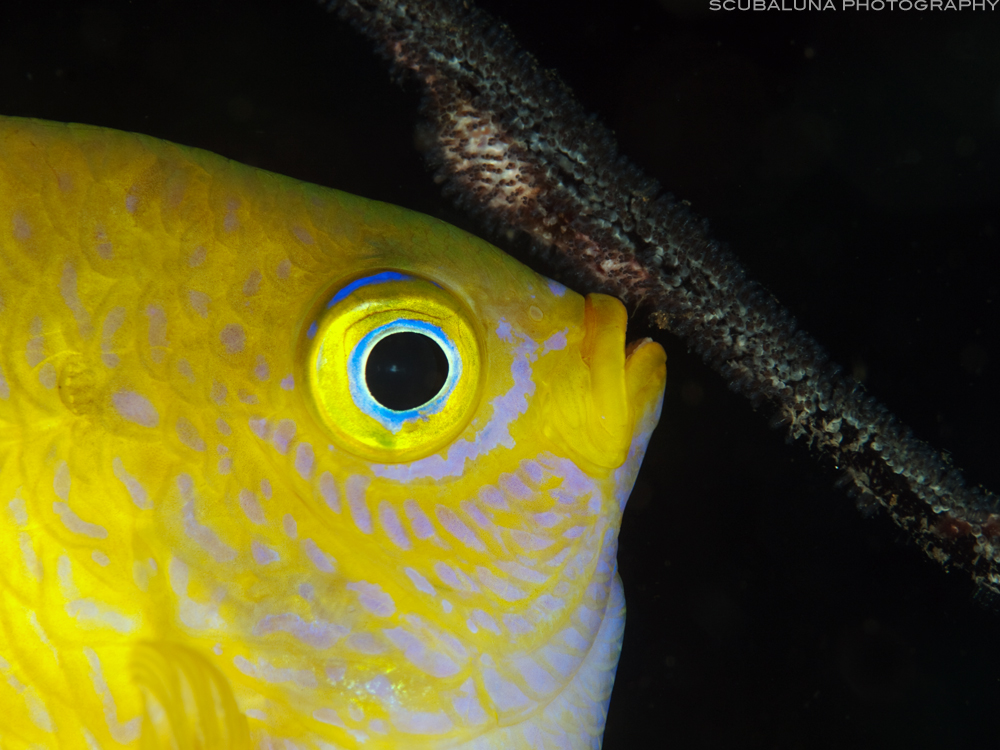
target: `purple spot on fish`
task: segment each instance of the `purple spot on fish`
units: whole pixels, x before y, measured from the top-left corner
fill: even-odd
[[[257,379],[261,381],[266,381],[269,377],[269,367],[267,362],[263,355],[259,355],[256,362],[254,370],[254,374]]]
[[[549,511],[533,514],[533,520],[536,525],[542,528],[550,528],[558,524],[561,520],[561,516]]]
[[[509,511],[509,507],[503,494],[495,486],[486,486],[481,488],[478,494],[478,498],[486,505],[492,509],[504,511]]]
[[[556,612],[562,608],[564,604],[562,600],[546,593],[539,596],[536,601],[537,605],[548,612]]]
[[[472,531],[451,509],[438,505],[435,510],[435,514],[444,528],[467,547],[479,552],[485,552],[486,548],[484,544],[480,541]]]
[[[419,591],[433,596],[437,594],[437,590],[433,586],[424,576],[412,568],[406,567],[404,572]]]
[[[187,418],[181,417],[177,420],[176,427],[176,431],[181,442],[187,447],[197,451],[206,451],[206,445],[194,425]]]
[[[229,232],[235,231],[240,226],[236,212],[239,206],[239,201],[231,197],[227,202],[227,211],[224,217],[223,224],[224,231]]]
[[[244,296],[254,296],[259,293],[262,280],[262,275],[259,269],[253,269],[248,275],[245,281],[242,289]]]
[[[497,671],[493,669],[485,669],[483,673],[483,684],[498,711],[521,710],[533,704],[516,685],[500,677]]]
[[[550,336],[543,344],[542,349],[543,353],[551,351],[558,351],[564,349],[567,345],[567,335],[568,329],[566,329]]]
[[[539,483],[543,481],[548,474],[545,468],[536,461],[530,460],[522,460],[519,464],[520,468],[528,477],[533,483]]]
[[[382,500],[379,506],[379,519],[382,527],[394,544],[402,549],[407,550],[412,549],[412,544],[410,539],[403,528],[394,508],[388,501]]]
[[[376,655],[385,653],[388,649],[385,643],[370,633],[358,633],[350,636],[347,640],[347,644],[351,649],[367,655]]]
[[[496,329],[496,334],[503,342],[512,344],[515,342],[511,325],[505,320],[505,319],[501,318]]]
[[[252,432],[260,439],[266,439],[267,431],[267,427],[268,427],[266,418],[251,418],[247,421]]]
[[[22,213],[18,211],[13,214],[12,221],[13,234],[16,240],[25,240],[31,237],[31,230],[28,222]]]
[[[389,709],[391,722],[399,731],[411,734],[438,735],[450,732],[454,727],[453,723],[443,711],[431,712],[413,711],[393,706]]]
[[[188,262],[190,267],[194,268],[200,266],[205,260],[207,253],[206,248],[200,245],[195,247],[190,256]]]
[[[218,404],[224,404],[228,394],[228,390],[226,386],[216,381],[214,381],[212,386],[211,397],[214,402]]]
[[[300,443],[296,449],[295,467],[297,471],[302,478],[307,480],[312,476],[314,461],[314,453],[312,445],[308,443]]]
[[[333,511],[339,514],[341,510],[338,491],[334,480],[331,474],[325,471],[321,475],[319,483],[319,491],[321,496],[328,507]]]
[[[312,622],[305,622],[299,615],[291,613],[266,616],[258,622],[254,629],[254,635],[264,635],[276,632],[285,632],[293,635],[304,643],[315,648],[324,649],[331,647],[341,638],[347,635],[350,631],[346,627],[321,620]]]
[[[539,650],[542,657],[559,675],[565,679],[570,678],[580,665],[582,661],[580,657],[563,652],[548,645]]]
[[[512,613],[507,613],[502,616],[505,627],[514,635],[523,635],[532,632],[534,629],[529,621],[521,615]]]
[[[602,618],[602,612],[588,607],[581,603],[576,610],[576,616],[592,637],[596,635],[601,624]]]
[[[460,503],[461,510],[469,516],[480,528],[487,529],[493,528],[493,525],[476,505],[467,500]]]
[[[53,481],[53,489],[56,495],[63,500],[67,500],[71,485],[71,476],[69,471],[68,464],[64,461],[60,461],[55,473]]]
[[[514,660],[514,665],[521,675],[529,689],[536,693],[544,695],[551,693],[558,689],[559,685],[555,679],[548,672],[532,659],[528,657],[521,657]]]
[[[451,677],[458,673],[459,667],[455,662],[446,656],[435,651],[429,650],[421,638],[406,629],[397,627],[383,630],[384,635],[404,652],[406,659],[423,671],[435,677],[442,678]]]
[[[479,608],[472,611],[471,619],[477,626],[490,631],[500,636],[502,632],[499,626],[489,614]]]
[[[65,502],[53,502],[53,510],[60,518],[63,524],[70,532],[98,539],[102,539],[107,538],[108,534],[107,530],[102,526],[83,521]]]
[[[573,649],[586,652],[590,647],[590,641],[586,638],[577,630],[573,627],[569,627],[562,631],[559,635],[566,645]]]
[[[223,328],[220,334],[220,339],[228,354],[237,354],[243,351],[246,341],[246,337],[245,332],[242,326],[238,324],[229,324]]]
[[[342,665],[332,666],[329,665],[324,667],[324,673],[328,681],[332,684],[337,684],[343,681],[346,671],[346,666]]]
[[[253,540],[251,546],[251,550],[253,558],[258,565],[265,565],[272,562],[278,561],[280,557],[277,551],[273,550],[257,540]]]
[[[333,573],[335,569],[335,560],[320,549],[312,539],[308,538],[302,540],[302,547],[307,556],[319,571],[326,573]]]
[[[522,600],[527,596],[525,592],[515,586],[505,579],[497,576],[484,567],[478,566],[476,569],[477,579],[488,589],[504,601],[512,602]]]
[[[447,564],[439,561],[434,566],[435,572],[441,581],[454,590],[461,590],[463,587],[458,578],[453,568]]]
[[[298,225],[292,225],[291,229],[296,238],[306,245],[311,245],[315,244],[315,241],[311,234],[305,229]]]
[[[195,516],[194,507],[193,482],[190,475],[182,474],[178,476],[177,483],[182,495],[186,501],[182,509],[182,523],[186,535],[211,555],[217,563],[227,562],[236,557],[235,550],[223,543],[212,529],[198,522]]]
[[[312,714],[313,718],[320,722],[342,728],[346,728],[346,726],[337,713],[335,709],[329,708],[320,708],[314,710]]]
[[[467,724],[481,724],[487,720],[487,716],[476,696],[475,682],[470,678],[459,688],[458,695],[452,698],[452,706],[463,722]]]
[[[542,584],[548,580],[547,576],[533,569],[511,560],[496,560],[495,565],[509,576],[515,579],[531,583]],[[549,597],[549,594],[544,594],[539,598]]]
[[[388,617],[395,613],[396,609],[395,604],[391,596],[383,591],[379,585],[362,581],[347,584],[346,589],[357,592],[359,601],[364,608],[376,616]]]
[[[157,427],[159,420],[159,415],[152,403],[145,397],[133,391],[122,390],[112,394],[112,402],[117,413],[125,419],[144,427]]]
[[[244,513],[250,521],[256,524],[261,525],[265,523],[265,517],[263,511],[252,492],[247,489],[242,489],[239,494],[239,503]]]
[[[123,463],[119,457],[115,456],[112,461],[112,467],[114,476],[125,485],[130,497],[135,505],[141,509],[147,509],[153,506],[146,491],[136,478],[129,474],[124,467]]]
[[[367,487],[370,481],[367,477],[352,475],[347,480],[345,489],[348,506],[355,524],[364,534],[372,534],[372,522],[371,515],[366,502],[367,492]]]
[[[506,496],[515,498],[527,501],[532,499],[533,493],[524,483],[520,478],[513,474],[508,473],[504,473],[500,475],[498,483]]]
[[[404,511],[417,538],[421,540],[426,539],[434,535],[434,528],[429,519],[423,512],[414,500],[409,499],[404,502]]]
[[[146,309],[146,314],[149,320],[148,333],[148,340],[151,351],[151,356],[154,362],[162,362],[164,354],[163,348],[168,346],[167,333],[167,318],[166,313],[163,308],[157,305],[148,305]]]
[[[284,419],[279,422],[275,430],[272,440],[274,446],[278,452],[284,455],[288,452],[290,443],[294,438],[296,434],[296,426],[295,422],[289,419]]]

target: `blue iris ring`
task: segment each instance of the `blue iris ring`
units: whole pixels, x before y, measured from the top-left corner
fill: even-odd
[[[385,271],[358,279],[339,290],[329,301],[325,307],[329,308],[343,300],[355,291],[366,286],[396,281],[405,281],[414,280],[412,276],[398,272],[392,271]]]
[[[365,335],[352,350],[348,360],[348,385],[354,403],[361,411],[374,419],[387,430],[396,435],[405,424],[429,418],[443,409],[461,376],[462,368],[461,357],[455,345],[439,326],[424,320],[402,318],[374,329]],[[397,411],[384,406],[373,397],[368,387],[365,376],[369,356],[376,345],[383,339],[391,335],[406,332],[422,334],[437,343],[446,357],[448,364],[448,374],[443,385],[435,396],[425,403],[412,409]]]

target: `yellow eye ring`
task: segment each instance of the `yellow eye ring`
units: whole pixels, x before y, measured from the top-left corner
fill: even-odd
[[[382,271],[356,279],[336,290],[309,320],[301,339],[309,401],[315,417],[330,431],[333,444],[364,459],[387,463],[410,461],[429,455],[454,440],[469,422],[478,405],[482,389],[484,348],[482,334],[472,314],[460,298],[436,283],[397,271]],[[393,406],[383,390],[372,389],[373,353],[388,341],[400,341],[399,333],[421,338],[424,345],[436,349],[437,360],[446,364],[446,375],[421,398],[405,407]]]

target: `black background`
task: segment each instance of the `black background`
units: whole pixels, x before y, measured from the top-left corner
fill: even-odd
[[[709,12],[706,0],[658,4],[652,0],[488,2],[544,65],[558,69],[587,106],[617,132],[623,151],[694,208],[819,341],[922,437],[952,455],[971,480],[1000,491],[997,449],[1000,277],[1000,32],[995,12]],[[660,334],[670,359],[664,414],[624,520],[619,560],[629,606],[629,623],[606,735],[605,748],[967,748],[1000,746],[1000,614],[977,603],[967,579],[927,560],[883,517],[865,518],[802,447],[791,447],[677,340]],[[0,10],[0,113],[85,122],[147,133],[290,175],[434,214],[473,230],[469,220],[442,200],[412,142],[418,93],[393,85],[366,43],[308,1],[7,3]]]

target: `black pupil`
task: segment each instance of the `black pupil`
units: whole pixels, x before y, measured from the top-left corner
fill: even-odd
[[[384,407],[396,411],[405,411],[424,405],[436,396],[446,381],[449,371],[447,358],[437,342],[425,335],[413,332],[398,332],[384,337],[370,350],[365,371],[366,384],[373,398]]]

